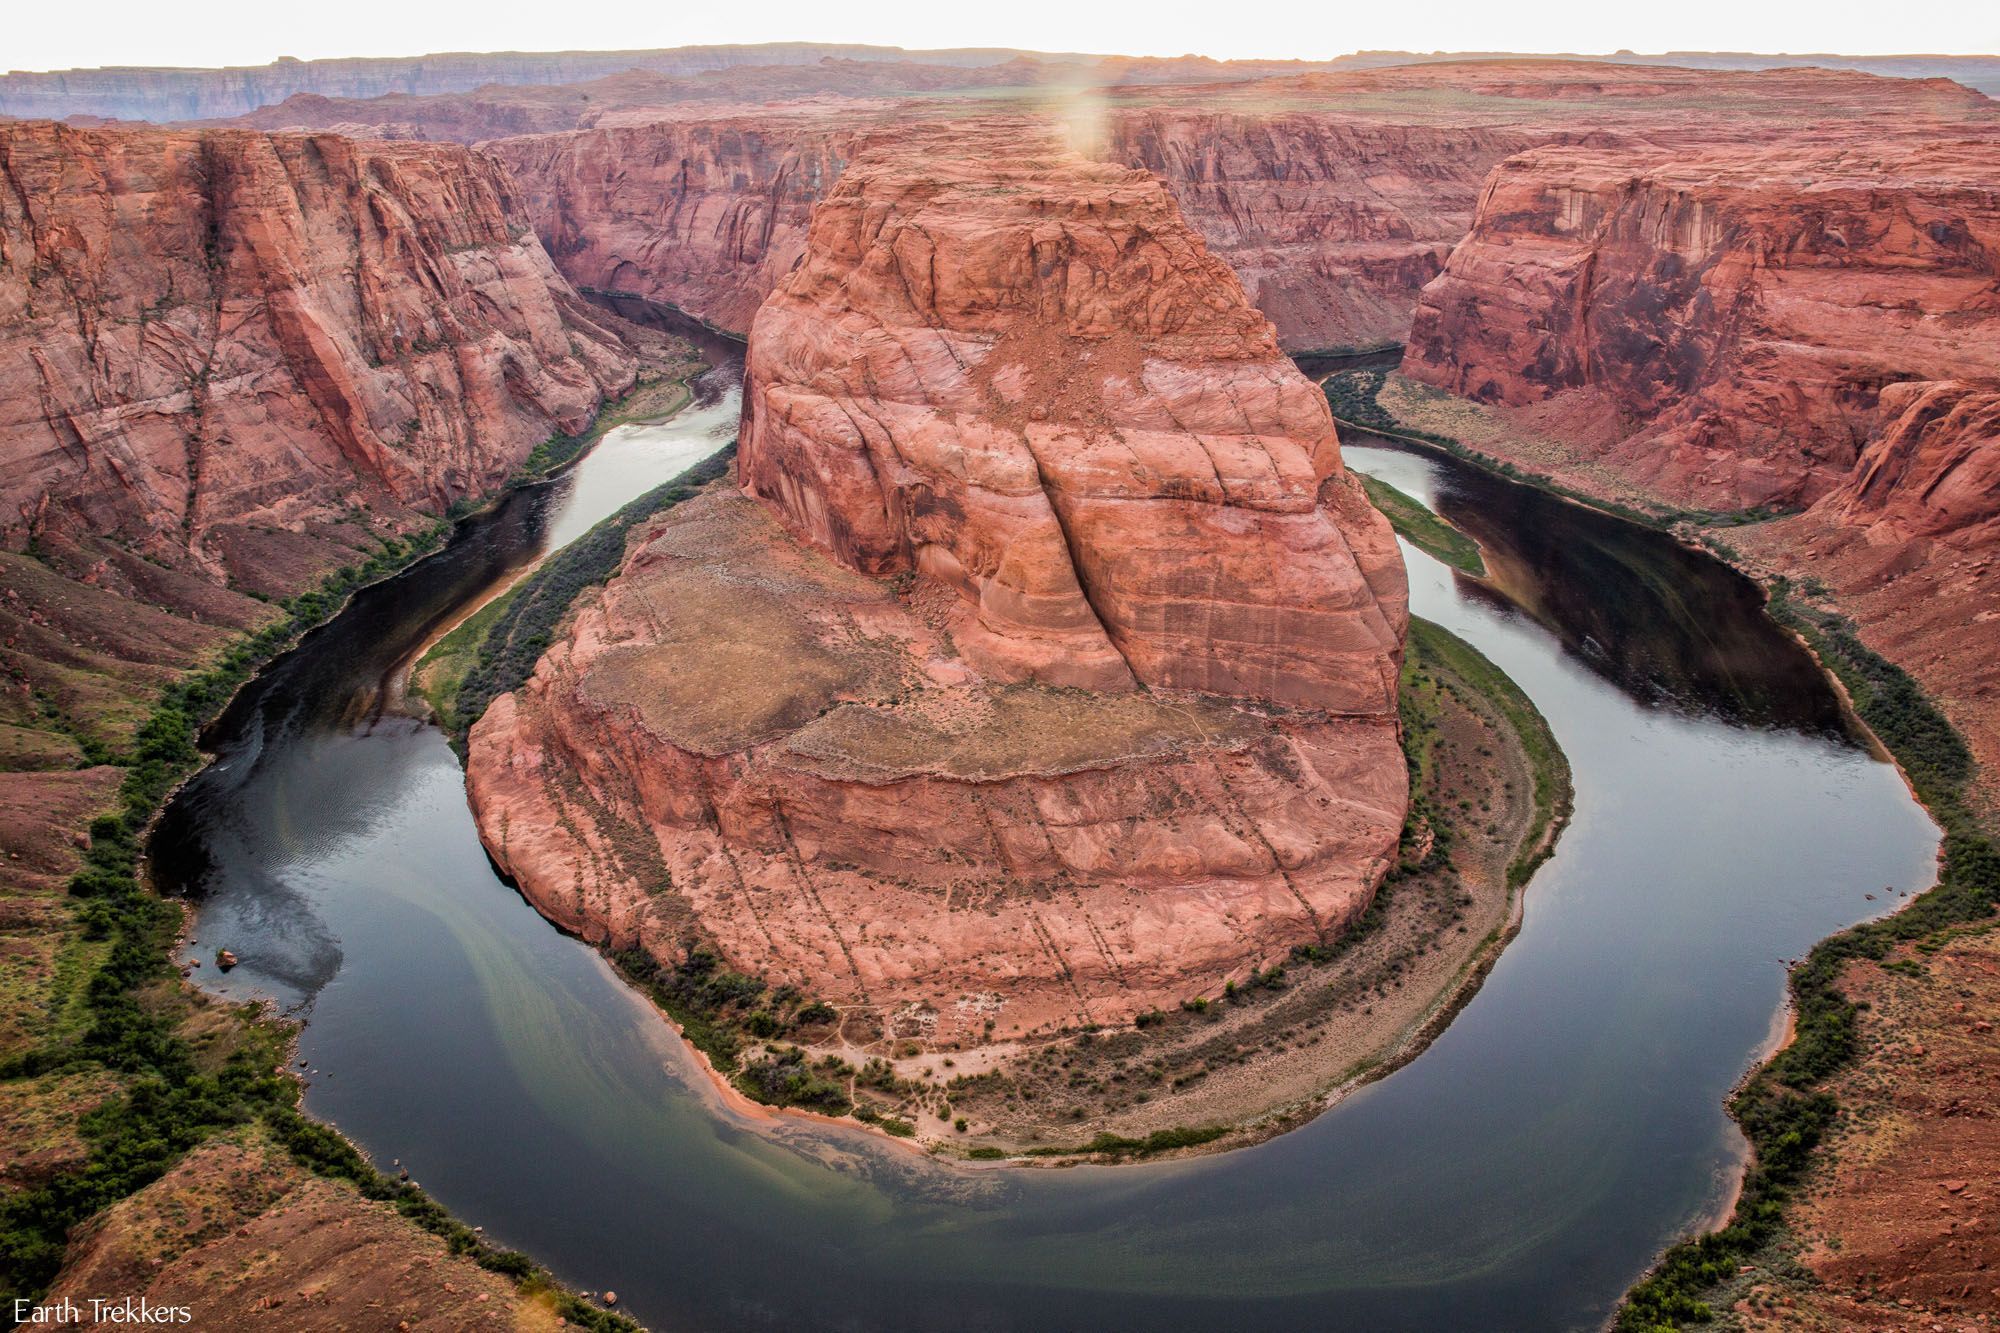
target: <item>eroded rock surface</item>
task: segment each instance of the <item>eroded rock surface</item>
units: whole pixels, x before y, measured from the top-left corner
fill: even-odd
[[[1943,136],[1993,122],[1994,104],[1958,84],[1808,69],[1753,72],[1642,68],[1575,61],[1519,59],[1407,64],[1395,68],[1276,73],[1245,62],[1190,71],[1169,83],[1155,61],[1099,66],[1089,73],[1018,61],[986,73],[1013,90],[1026,136],[1057,126],[1086,154],[1160,175],[1212,252],[1229,263],[1289,349],[1357,348],[1404,341],[1418,294],[1469,228],[1485,175],[1502,158],[1540,144],[1638,142],[1669,160],[1812,125],[1847,134],[1858,120],[1914,140],[1927,125]],[[590,87],[496,90],[469,97],[394,99],[295,109],[303,124],[369,125],[371,133],[468,137],[574,125],[577,132],[492,142],[521,183],[536,227],[571,280],[668,301],[738,332],[803,251],[807,211],[868,141],[894,142],[940,123],[988,116],[993,102],[953,94],[965,71],[915,65],[896,74],[901,99],[878,77],[893,67],[872,64],[845,73],[829,65],[808,89],[795,69],[725,80],[746,103],[809,90],[818,96],[759,105],[718,106],[715,91],[634,74]],[[277,107],[257,123],[289,123]]]
[[[840,183],[815,212],[806,258],[759,312],[748,363],[740,465],[745,489],[772,502],[796,530],[852,567],[875,576],[916,570],[960,592],[951,632],[968,659],[989,676],[1108,690],[1148,684],[1379,716],[1392,712],[1406,593],[1392,536],[1344,473],[1325,400],[1280,354],[1268,322],[1189,228],[1159,180],[1135,170],[1064,156],[1007,155],[1014,129],[949,139],[981,155],[951,161],[921,147],[882,151],[864,175]]]
[[[216,1139],[196,1148],[159,1179],[98,1214],[73,1236],[65,1268],[43,1303],[72,1302],[84,1316],[72,1328],[107,1329],[133,1326],[126,1304],[186,1309],[191,1327],[216,1330],[286,1329],[309,1333],[365,1328],[455,1333],[551,1333],[564,1325],[550,1298],[521,1294],[511,1280],[481,1267],[401,1216],[391,1204],[366,1199],[349,1183],[312,1175],[276,1146]],[[92,1299],[104,1301],[102,1317],[92,1318]]]
[[[1548,148],[1506,160],[1489,180],[1472,231],[1418,305],[1405,373],[1477,400],[1519,407],[1568,390],[1604,397],[1630,426],[1608,449],[1621,468],[1675,503],[1718,509],[1810,503],[1836,488],[1857,465],[1870,439],[1900,411],[1911,381],[2000,382],[2000,308],[1994,286],[2000,229],[2000,139],[1862,146],[1848,140],[1670,155],[1648,148]]]
[[[1329,111],[1214,111],[1178,107],[1125,112],[1111,119],[1106,156],[1152,171],[1168,182],[1186,216],[1215,253],[1229,261],[1256,305],[1275,323],[1289,349],[1358,349],[1398,343],[1406,336],[1417,292],[1437,274],[1469,223],[1482,181],[1493,164],[1541,137],[1520,126],[1440,126],[1382,123]]]
[[[702,117],[687,112],[569,134],[500,139],[486,146],[514,174],[527,212],[551,255],[573,282],[587,287],[633,294],[681,308],[726,329],[745,333],[760,304],[803,253],[806,224],[814,201],[834,183],[873,119],[867,113],[835,119],[822,111]]]
[[[1892,125],[1869,144],[1823,127],[1762,147],[1722,144],[1670,158],[1634,145],[1533,150],[1503,162],[1487,187],[1473,231],[1423,297],[1404,371],[1413,378],[1489,403],[1564,441],[1573,458],[1552,468],[1583,489],[1604,490],[1606,478],[1654,501],[1702,509],[1803,508],[1799,515],[1729,533],[1725,540],[1764,571],[1825,588],[1873,647],[1914,672],[1972,743],[1989,807],[2000,762],[2000,656],[1993,651],[2000,598],[2000,136],[1970,123],[1953,132]],[[1547,454],[1508,448],[1504,431],[1478,447],[1546,472]]]
[[[842,1009],[849,1042],[903,1034],[973,1045],[1165,1008],[1340,928],[1367,904],[1395,849],[1407,796],[1394,710],[1407,593],[1391,533],[1343,470],[1323,399],[1278,352],[1271,328],[1187,226],[1157,179],[1014,137],[965,130],[858,159],[815,213],[805,260],[764,307],[752,333],[738,492],[713,491],[637,534],[620,575],[585,605],[524,690],[498,700],[472,732],[468,783],[488,848],[547,913],[586,936],[676,959],[692,936],[714,941],[732,966],[820,993]]]
[[[0,381],[11,409],[0,420],[0,531],[14,548],[63,509],[88,533],[224,575],[258,527],[286,527],[367,502],[432,512],[502,481],[542,439],[587,425],[605,394],[631,385],[634,357],[556,273],[520,215],[509,181],[484,158],[455,146],[365,144],[333,136],[271,136],[246,132],[85,131],[25,122],[0,128],[0,162],[14,188],[0,202]]]

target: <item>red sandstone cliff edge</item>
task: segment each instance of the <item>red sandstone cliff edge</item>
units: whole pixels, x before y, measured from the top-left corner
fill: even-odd
[[[1852,134],[1795,134],[1763,147],[1719,145],[1672,156],[1636,147],[1539,149],[1507,160],[1488,183],[1472,232],[1422,298],[1403,371],[1414,379],[1506,408],[1579,401],[1623,427],[1567,441],[1579,468],[1628,480],[1658,500],[1696,508],[1803,507],[1801,515],[1729,532],[1727,542],[1765,569],[1826,585],[1876,648],[1913,671],[1971,741],[1989,798],[2000,766],[2000,575],[2000,222],[2000,137],[1965,130],[1860,143]]]
[[[0,128],[0,167],[12,187],[0,201],[0,382],[13,409],[0,424],[0,529],[15,546],[59,509],[72,510],[87,532],[233,576],[232,543],[251,524],[282,525],[368,501],[434,512],[498,483],[550,433],[582,429],[606,394],[631,385],[636,361],[603,320],[580,304],[523,223],[510,182],[484,157],[456,146],[368,144],[331,136],[270,136],[246,132],[85,131],[25,122]]]
[[[1841,484],[1885,420],[1884,387],[1918,381],[2000,379],[2000,303],[1994,295],[1994,257],[2000,243],[2000,141],[1985,138],[1866,146],[1843,140],[1669,154],[1656,149],[1542,148],[1505,161],[1486,185],[1472,231],[1419,301],[1404,371],[1414,378],[1485,402],[1522,406],[1568,390],[1602,397],[1628,425],[1609,453],[1620,469],[1675,503],[1717,509],[1812,502]]]
[[[268,135],[246,131],[82,130],[24,121],[0,126],[0,541],[11,590],[0,611],[6,673],[97,734],[106,715],[131,720],[133,703],[231,629],[252,626],[271,613],[252,596],[284,597],[512,474],[538,442],[587,424],[606,395],[631,386],[638,363],[609,318],[584,305],[539,247],[503,169],[458,145],[369,144],[329,135]]]

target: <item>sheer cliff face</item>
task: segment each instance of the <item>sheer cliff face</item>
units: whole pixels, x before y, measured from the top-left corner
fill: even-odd
[[[960,646],[987,674],[1108,690],[1147,685],[1246,696],[1349,713],[1393,714],[1406,591],[1392,536],[1343,471],[1324,397],[1280,354],[1272,328],[1188,226],[1162,183],[1146,173],[1025,146],[1011,127],[986,137],[966,136],[883,151],[850,171],[815,211],[804,261],[764,305],[752,330],[740,464],[745,488],[777,505],[794,529],[866,574],[919,570],[957,589],[964,606],[953,627]]]
[[[1451,248],[1466,231],[1481,184],[1494,163],[1537,140],[1519,128],[1461,128],[1372,124],[1330,113],[1261,114],[1151,109],[1113,117],[1107,157],[1152,171],[1168,183],[1187,218],[1215,253],[1228,260],[1257,306],[1276,324],[1288,348],[1362,348],[1403,341],[1418,291],[1440,272]]]
[[[1886,386],[1923,381],[2000,380],[2000,302],[1994,291],[2000,229],[2000,146],[1990,138],[1866,148],[1840,141],[1775,149],[1719,148],[1664,157],[1658,150],[1541,149],[1503,162],[1484,191],[1472,231],[1417,308],[1405,373],[1481,401],[1521,405],[1572,389],[1607,398],[1633,428],[1610,458],[1667,498],[1716,509],[1813,501],[1839,485],[1905,398],[1884,402]]]
[[[631,384],[633,355],[555,271],[520,213],[504,171],[458,146],[365,144],[330,136],[268,136],[249,132],[87,131],[23,122],[0,127],[0,165],[11,187],[0,199],[0,379],[9,408],[0,421],[0,532],[9,548],[68,530],[224,579],[280,584],[262,558],[275,529],[297,530],[365,507],[387,526],[497,485],[551,432],[582,429],[606,393]]]
[[[1356,124],[1312,113],[1262,115],[1160,110],[1114,114],[1096,155],[1154,173],[1167,183],[1188,222],[1231,267],[1290,348],[1361,347],[1401,341],[1417,294],[1468,226],[1480,182],[1493,163],[1534,141],[1521,131]],[[580,285],[624,291],[675,304],[731,330],[746,331],[759,304],[803,253],[807,215],[853,157],[870,143],[890,144],[912,132],[865,106],[835,124],[823,111],[704,119],[670,118],[564,134],[498,140],[485,146],[514,172],[540,236],[565,274]],[[1047,123],[1023,119],[1018,133],[1039,139]]]
[[[511,169],[536,230],[563,273],[580,286],[633,294],[673,305],[731,331],[746,332],[760,303],[803,253],[806,223],[814,202],[835,180],[867,131],[835,128],[818,117],[777,116],[712,119],[673,119],[559,135],[501,139],[485,146]]]
[[[859,156],[814,212],[802,260],[759,312],[751,335],[738,489],[721,486],[635,533],[620,574],[585,601],[524,688],[498,699],[470,734],[467,786],[488,848],[542,910],[583,935],[676,961],[690,938],[708,941],[737,968],[798,986],[841,1006],[848,1040],[868,1044],[919,1022],[925,1035],[975,1046],[1083,1023],[1128,1021],[1344,928],[1368,903],[1396,848],[1407,798],[1394,697],[1407,594],[1393,536],[1343,469],[1323,398],[1278,351],[1272,330],[1150,175],[1065,154],[1009,125],[935,132]]]
[[[1354,348],[1403,341],[1418,294],[1466,232],[1485,176],[1500,159],[1533,146],[1627,135],[1661,146],[1658,160],[1676,160],[1781,124],[1786,134],[1816,122],[1850,128],[1862,116],[1906,134],[1920,121],[1950,133],[1992,121],[1993,104],[1960,86],[1808,70],[1753,73],[1630,68],[1581,62],[1519,60],[1446,63],[1170,87],[1109,86],[1093,115],[1054,99],[1049,115],[1080,131],[1093,156],[1150,171],[1168,183],[1189,222],[1233,269],[1290,349]],[[670,301],[738,332],[802,251],[806,213],[863,145],[982,115],[982,109],[911,69],[901,86],[936,88],[926,100],[827,100],[748,113],[703,112],[696,90],[625,77],[580,100],[580,89],[502,90],[472,99],[399,100],[300,110],[406,133],[467,134],[512,115],[575,116],[576,134],[493,143],[523,184],[537,229],[571,279]],[[1039,74],[1008,67],[1025,100]],[[1044,134],[1051,119],[1023,115],[1022,135]]]
[[[1863,142],[1850,129],[1788,134],[1782,146],[1687,145],[1670,159],[1658,150],[1573,148],[1525,152],[1496,168],[1469,235],[1419,305],[1404,372],[1442,388],[1497,404],[1545,404],[1533,418],[1554,432],[1566,479],[1590,488],[1608,478],[1681,505],[1727,510],[1772,503],[1805,507],[1793,517],[1731,530],[1728,543],[1756,568],[1822,588],[1874,649],[1908,667],[1967,738],[1984,774],[1982,800],[1993,810],[2000,763],[2000,658],[1991,628],[2000,613],[2000,245],[2000,140],[1974,126],[1933,129],[1886,119]],[[1560,422],[1611,416],[1625,425],[1590,439],[1562,439]],[[1515,461],[1544,470],[1551,456],[1544,440],[1514,452]]]

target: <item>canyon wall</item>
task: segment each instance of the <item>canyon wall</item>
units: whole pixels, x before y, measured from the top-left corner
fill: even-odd
[[[1401,341],[1416,297],[1469,223],[1480,182],[1494,162],[1534,140],[1519,131],[1363,125],[1307,113],[1267,116],[1156,109],[1108,116],[1094,155],[1151,171],[1166,181],[1189,221],[1233,268],[1290,349],[1369,346]],[[848,116],[801,109],[705,119],[687,110],[569,134],[501,139],[485,145],[513,171],[542,240],[566,275],[579,284],[663,300],[738,332],[803,251],[807,213],[861,147],[908,133],[878,108],[858,108]],[[1040,135],[1045,121],[1023,118],[1020,133]]]
[[[1669,154],[1656,149],[1542,148],[1504,161],[1484,189],[1472,230],[1417,307],[1404,373],[1478,401],[1521,407],[1566,393],[1600,400],[1626,423],[1607,455],[1622,470],[1675,503],[1719,509],[1810,503],[1842,484],[1887,418],[1883,390],[1898,383],[1999,380],[2000,145],[1991,138],[1866,144],[1840,140]]]
[[[852,126],[825,115],[772,113],[715,119],[684,117],[558,135],[500,139],[484,146],[513,173],[526,211],[548,252],[570,280],[584,287],[634,294],[672,305],[738,334],[746,332],[758,307],[803,252],[806,223],[813,203],[833,184],[860,143],[881,128],[862,116]]]
[[[1263,114],[1150,108],[1111,117],[1105,156],[1151,171],[1167,182],[1190,222],[1231,266],[1291,349],[1361,348],[1403,341],[1417,292],[1441,271],[1446,256],[1468,227],[1481,184],[1494,163],[1537,140],[1522,127],[1443,127],[1377,124],[1324,113]]]
[[[1188,220],[1230,265],[1291,350],[1358,348],[1404,341],[1419,293],[1470,226],[1484,180],[1498,161],[1535,145],[1625,143],[1666,163],[1756,134],[1764,124],[1850,126],[1857,117],[1881,118],[1912,138],[1919,121],[1947,134],[1993,123],[1994,104],[1960,86],[1813,70],[1715,74],[1538,59],[1239,78],[1239,82],[1036,89],[1048,68],[1007,66],[992,75],[1018,81],[1021,135],[1039,135],[1056,126],[1091,157],[1146,169],[1167,182]],[[669,301],[737,332],[801,253],[807,211],[862,146],[985,115],[988,103],[956,96],[936,78],[963,72],[913,69],[900,82],[933,94],[890,99],[882,86],[829,67],[804,84],[796,70],[744,71],[696,88],[629,76],[584,89],[492,90],[479,98],[341,105],[318,113],[397,134],[462,136],[515,121],[586,126],[573,133],[490,142],[520,181],[539,234],[571,280]],[[701,104],[725,86],[748,98],[848,92],[752,109]]]
[[[487,157],[454,145],[368,145],[333,136],[270,136],[244,131],[81,130],[28,121],[0,128],[0,336],[0,560],[9,570],[0,620],[9,690],[0,720],[40,728],[53,706],[72,733],[115,742],[159,686],[222,639],[273,614],[259,599],[288,596],[505,480],[545,438],[586,427],[606,395],[632,385],[639,365],[612,318],[584,304],[552,266],[524,219],[508,177]]]
[[[0,538],[14,550],[66,528],[225,580],[259,578],[260,534],[369,508],[434,513],[500,483],[548,435],[583,429],[605,396],[632,384],[637,364],[606,318],[585,305],[555,271],[522,217],[509,180],[485,157],[455,146],[365,144],[333,136],[268,136],[247,132],[85,131],[27,122],[0,128],[0,165],[13,187],[0,206],[0,380],[12,409],[0,424]]]
[[[1343,468],[1324,398],[1280,354],[1273,331],[1149,174],[1079,158],[1008,123],[929,132],[860,154],[813,213],[802,260],[761,309],[751,332],[740,459],[741,491],[716,489],[634,534],[621,573],[584,604],[523,689],[496,701],[469,738],[468,787],[488,848],[544,912],[587,937],[677,963],[692,938],[710,942],[731,966],[822,995],[840,1010],[846,1040],[866,1045],[901,1032],[978,1045],[1164,1008],[1341,927],[1365,908],[1396,847],[1407,797],[1395,697],[1408,594],[1392,534]]]
[[[1489,404],[1516,427],[1493,431],[1478,447],[1585,489],[1663,504],[1728,511],[1766,505],[1804,510],[1775,522],[1731,529],[1723,540],[1754,568],[1803,582],[1855,620],[1869,645],[1914,673],[1972,745],[1988,812],[2000,813],[2000,663],[1991,626],[2000,619],[2000,136],[1982,127],[1899,125],[1867,137],[1819,131],[1769,145],[1690,147],[1671,156],[1636,146],[1535,149],[1500,164],[1482,196],[1472,232],[1422,297],[1403,371],[1415,379]]]
[[[207,1061],[271,1069],[273,1042],[168,985],[174,973],[147,963],[151,926],[132,925],[144,980],[99,965],[105,922],[158,920],[76,895],[71,878],[91,848],[95,895],[118,895],[126,860],[97,817],[125,810],[118,757],[158,750],[172,723],[144,732],[164,689],[282,615],[271,602],[308,590],[337,568],[393,559],[456,500],[495,489],[553,432],[581,430],[661,342],[583,304],[540,248],[499,165],[461,146],[366,144],[333,136],[74,128],[27,121],[0,125],[0,863],[8,867],[0,893],[0,1054],[18,1063],[6,1084],[8,1132],[31,1123],[36,1133],[0,1152],[9,1198],[64,1197],[98,1147],[77,1119],[199,1047]],[[380,1327],[398,1317],[459,1328],[555,1328],[547,1297],[530,1298],[346,1183],[310,1176],[267,1134],[200,1146],[173,1170],[75,1229],[54,1293],[191,1304],[204,1327],[255,1324],[290,1299],[286,1321]],[[101,1050],[56,1019],[86,982],[95,996],[141,987],[153,1042],[144,1058],[94,1063]],[[38,1285],[40,1223],[17,1229],[7,1277]]]

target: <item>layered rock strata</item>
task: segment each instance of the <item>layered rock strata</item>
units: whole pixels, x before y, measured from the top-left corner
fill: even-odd
[[[1668,155],[1656,149],[1541,148],[1504,161],[1487,184],[1472,231],[1419,302],[1404,371],[1414,378],[1487,403],[1521,406],[1568,392],[1600,397],[1627,422],[1608,455],[1620,468],[1674,503],[1717,509],[1809,504],[1840,486],[1920,382],[2000,382],[2000,301],[1994,294],[2000,249],[2000,139],[1990,138],[1866,148],[1849,140]]]
[[[1798,516],[1729,533],[1728,544],[1768,571],[1826,588],[1876,649],[1912,670],[1971,741],[1989,804],[2000,767],[2000,664],[1993,627],[2000,615],[2000,223],[2000,139],[1968,128],[1927,141],[1819,133],[1760,148],[1713,146],[1674,157],[1634,147],[1539,149],[1503,162],[1487,186],[1473,230],[1423,297],[1404,369],[1409,376],[1509,411],[1522,407],[1573,456],[1555,469],[1586,490],[1609,478],[1661,503],[1728,511],[1764,505],[1804,509]],[[1545,449],[1510,455],[1536,470],[1550,470]],[[1508,455],[1504,431],[1480,447]],[[1563,421],[1592,422],[1592,429],[1565,436]]]
[[[637,362],[604,317],[580,302],[525,224],[508,178],[486,158],[457,146],[366,144],[333,136],[270,136],[246,132],[85,131],[25,122],[0,128],[0,167],[13,187],[0,201],[0,370],[10,410],[0,417],[0,538],[16,550],[53,522],[222,578],[255,576],[242,554],[264,534],[365,506],[433,512],[498,484],[546,437],[586,426],[604,397],[633,383]]]
[[[801,256],[811,206],[837,179],[868,129],[832,123],[824,114],[774,114],[705,118],[685,114],[569,134],[501,139],[485,146],[517,180],[526,210],[550,255],[572,281],[586,287],[631,294],[672,305],[733,332],[746,333],[759,306]]]
[[[1955,84],[1813,70],[1717,73],[1519,58],[1260,77],[1248,66],[1217,67],[1202,79],[1242,70],[1236,80],[1149,87],[1145,70],[1099,68],[1101,82],[1066,91],[1036,86],[1050,68],[1018,65],[992,70],[994,80],[1018,82],[1026,135],[1057,124],[1091,155],[1152,171],[1168,182],[1189,221],[1233,268],[1290,349],[1356,348],[1403,341],[1418,293],[1469,228],[1483,178],[1501,158],[1539,144],[1633,140],[1670,156],[1817,126],[1851,137],[1855,121],[1910,142],[1994,123],[1993,103]],[[963,71],[912,69],[900,85],[930,92],[898,101],[828,68],[824,89],[847,87],[864,96],[788,102],[762,108],[700,106],[708,92],[629,77],[592,89],[497,90],[477,98],[409,99],[298,109],[306,123],[366,123],[400,134],[464,136],[518,115],[581,132],[492,143],[522,183],[538,230],[571,280],[671,302],[738,332],[802,251],[807,212],[865,140],[925,132],[924,126],[985,113],[936,79]],[[784,83],[745,82],[744,101],[778,94]]]
[[[1484,178],[1494,164],[1539,137],[1519,126],[1445,126],[1382,124],[1320,111],[1260,112],[1171,109],[1125,111],[1110,120],[1106,157],[1150,170],[1169,183],[1186,217],[1218,255],[1228,260],[1256,304],[1275,324],[1290,349],[1360,349],[1403,341],[1417,292],[1437,274],[1468,225]]]
[[[901,1033],[974,1044],[1087,1023],[1130,1021],[1337,931],[1367,904],[1396,847],[1407,792],[1394,719],[1407,594],[1392,535],[1343,469],[1323,399],[1278,352],[1273,332],[1151,176],[1078,158],[1006,127],[961,129],[860,157],[814,213],[804,260],[760,311],[751,336],[738,492],[708,493],[635,536],[621,574],[583,607],[523,690],[498,700],[470,737],[469,789],[490,851],[545,911],[586,936],[676,960],[692,937],[713,942],[734,967],[813,990],[843,1009],[850,1041]]]

